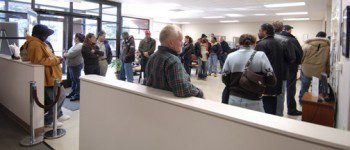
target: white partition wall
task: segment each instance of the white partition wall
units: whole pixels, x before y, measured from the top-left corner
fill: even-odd
[[[13,114],[22,121],[24,121],[28,126],[30,123],[30,102],[29,98],[30,94],[29,89],[29,81],[36,81],[37,88],[39,101],[44,104],[44,67],[39,65],[34,65],[24,62],[11,60],[9,56],[4,55],[0,55],[0,71],[1,69],[0,78],[0,104],[2,105]],[[36,129],[40,128],[44,126],[44,111],[36,105],[34,112],[34,128]]]
[[[83,76],[81,82],[80,139],[80,150],[108,150],[112,149],[125,150],[235,150],[269,150],[273,149],[280,150],[293,150],[298,149],[303,150],[350,149],[350,133],[343,131],[284,118],[253,111],[196,98],[175,98],[172,93],[134,84],[118,81],[112,81],[103,77],[95,76]]]

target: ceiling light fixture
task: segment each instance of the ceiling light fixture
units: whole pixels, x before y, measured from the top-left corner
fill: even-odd
[[[306,15],[309,13],[307,12],[289,12],[285,13],[277,13],[275,14],[279,16],[292,15]]]
[[[219,22],[223,23],[235,23],[240,21],[238,20],[224,20]]]
[[[266,14],[254,14],[254,16],[266,16]]]
[[[226,16],[231,17],[242,17],[244,15],[238,14],[226,14]]]
[[[305,2],[295,2],[291,3],[285,3],[271,4],[264,5],[265,7],[270,8],[284,7],[288,7],[301,6],[305,6],[306,5]]]
[[[282,20],[286,21],[306,21],[311,19],[309,18],[287,18]]]
[[[203,17],[201,18],[208,19],[213,19],[226,18],[223,16],[206,16],[208,17]]]

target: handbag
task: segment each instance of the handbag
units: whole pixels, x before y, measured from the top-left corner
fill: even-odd
[[[247,63],[239,81],[239,86],[245,90],[257,95],[261,95],[264,93],[266,86],[265,80],[265,76],[256,73],[249,68],[255,55],[257,52],[258,51],[254,51]]]

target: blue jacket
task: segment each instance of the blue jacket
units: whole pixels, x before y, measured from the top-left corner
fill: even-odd
[[[105,39],[104,44],[106,48],[106,57],[107,55],[106,61],[107,59],[108,64],[110,64],[112,60],[112,53],[111,48],[108,41],[106,40]]]

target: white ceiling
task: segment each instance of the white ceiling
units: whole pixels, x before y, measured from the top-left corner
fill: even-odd
[[[286,18],[309,18],[312,20],[323,20],[325,16],[326,11],[330,4],[330,0],[201,0],[203,1],[195,0],[120,0],[112,0],[114,1],[118,1],[122,3],[122,13],[124,15],[154,19],[156,21],[186,23],[184,22],[195,23],[217,23],[224,20],[238,20],[241,22],[256,22],[267,21],[282,20]],[[286,3],[289,2],[305,2],[306,6],[302,6],[279,8],[267,8],[263,6],[267,4]],[[308,12],[307,15],[280,16],[276,16],[275,13],[285,13],[288,12]],[[207,19],[201,18],[208,16],[226,16],[222,19]],[[240,14],[245,15],[242,17],[229,17],[224,15],[226,14]],[[254,16],[254,14],[266,14],[266,16]]]

